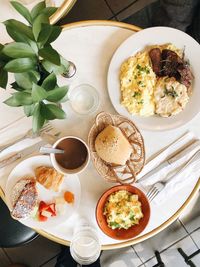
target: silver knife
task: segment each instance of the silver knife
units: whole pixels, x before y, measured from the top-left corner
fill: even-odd
[[[18,152],[7,158],[4,158],[6,159],[0,161],[0,168],[2,168],[9,164],[10,164],[19,159],[21,159],[27,156],[32,154],[32,153],[37,151],[39,152],[40,147],[48,143],[44,140],[43,140],[39,142]]]
[[[193,152],[197,152],[200,148],[200,140],[198,140],[189,145],[188,146],[177,153],[170,158],[161,163],[161,164],[147,173],[138,180],[139,182],[145,180],[147,178],[148,178],[161,170],[166,167],[179,160],[196,148],[196,151]]]

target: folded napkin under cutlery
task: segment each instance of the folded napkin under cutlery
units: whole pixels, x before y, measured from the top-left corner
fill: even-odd
[[[162,181],[167,182],[164,189],[157,195],[153,201],[159,203],[166,200],[169,196],[169,195],[179,191],[178,190],[185,186],[199,176],[200,162],[200,158],[189,164],[182,174],[182,172],[174,176],[189,160],[196,152],[200,150],[200,140],[196,139],[191,132],[188,132],[174,142],[165,149],[157,156],[148,162],[145,166],[143,170],[138,176],[138,181],[143,189],[148,191],[150,187],[157,182]],[[169,178],[173,175],[172,179]]]
[[[48,143],[52,143],[52,137],[55,136],[59,132],[54,128],[48,132],[47,136],[42,136],[43,141],[40,136],[32,139],[26,138],[20,142],[18,142],[11,146],[6,149],[0,153],[0,160],[1,164],[0,173],[0,186],[4,191],[7,179],[7,178],[11,171],[19,162],[19,161],[24,159],[29,156],[33,155],[39,152],[38,146],[41,146]],[[22,119],[15,122],[8,127],[0,131],[0,145],[2,145],[19,138],[19,136],[23,136],[32,126],[31,121],[26,118],[22,118]]]

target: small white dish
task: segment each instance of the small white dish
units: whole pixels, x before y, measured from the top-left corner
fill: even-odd
[[[75,200],[73,204],[67,204],[66,202],[65,209],[65,213],[49,218],[46,222],[41,222],[31,217],[24,219],[20,219],[19,221],[29,227],[34,228],[40,228],[47,229],[51,227],[55,227],[61,224],[66,222],[78,208],[79,206],[81,195],[81,187],[79,179],[77,175],[73,174],[66,177],[65,176],[59,192],[55,192],[51,190],[48,190],[39,183],[36,184],[38,193],[38,201],[42,200],[48,203],[52,203],[55,197],[59,197],[63,195],[65,191],[71,191],[74,195],[74,200]],[[21,162],[13,169],[8,178],[5,191],[6,198],[6,202],[10,210],[12,210],[11,195],[12,189],[17,182],[23,178],[29,176],[35,177],[34,169],[40,166],[52,167],[52,165],[49,156],[42,155],[40,156],[36,156],[28,158]]]
[[[152,131],[164,131],[179,127],[185,124],[194,118],[200,111],[199,98],[200,100],[200,74],[199,76],[200,62],[198,56],[200,53],[200,44],[187,34],[177,29],[166,27],[153,27],[141,31],[134,34],[123,42],[116,51],[113,56],[109,67],[107,79],[108,92],[112,103],[116,111],[120,114],[125,116],[134,121],[139,128]],[[131,56],[144,49],[146,46],[158,44],[165,44],[170,42],[180,49],[185,49],[185,59],[189,60],[194,77],[192,88],[192,94],[185,109],[177,115],[166,118],[154,115],[149,117],[144,117],[130,114],[125,107],[120,104],[120,100],[121,96],[119,74],[121,64]]]

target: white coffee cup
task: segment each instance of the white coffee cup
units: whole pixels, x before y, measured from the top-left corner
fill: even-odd
[[[58,163],[56,159],[56,155],[52,153],[51,155],[50,153],[50,158],[53,166],[57,171],[65,175],[68,174],[76,174],[81,172],[84,171],[88,164],[90,160],[90,156],[89,149],[86,143],[81,139],[75,136],[66,136],[61,138],[54,143],[53,148],[56,148],[59,144],[62,141],[66,139],[74,139],[80,141],[85,147],[87,151],[87,156],[85,162],[80,166],[74,169],[69,169],[65,168]]]

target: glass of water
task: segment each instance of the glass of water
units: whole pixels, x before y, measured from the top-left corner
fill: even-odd
[[[69,94],[69,98],[71,105],[72,109],[77,113],[81,115],[86,115],[94,112],[98,109],[99,105],[99,95],[97,90],[92,86],[88,84],[81,84],[71,90]]]
[[[75,229],[74,233],[73,238],[70,245],[70,251],[72,256],[76,262],[82,265],[88,265],[93,263],[99,258],[101,251],[101,245],[96,230],[84,220],[80,220],[82,221],[79,223]]]

